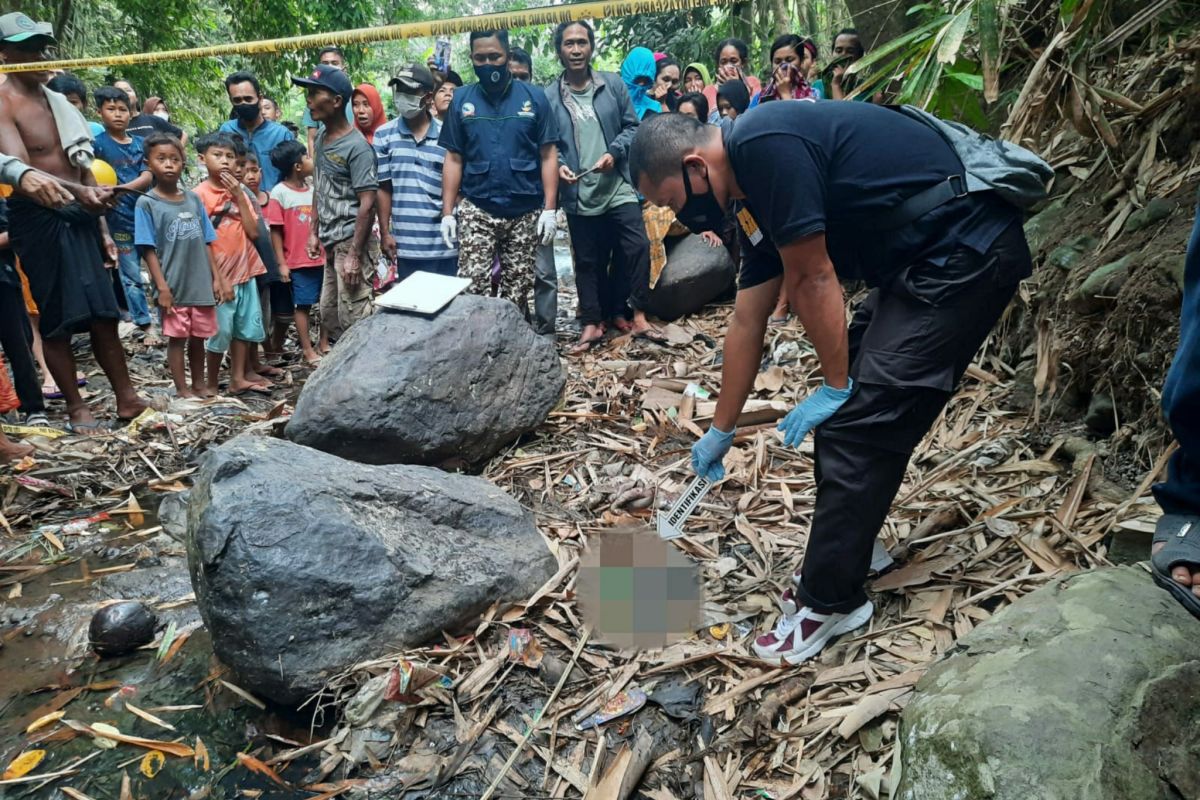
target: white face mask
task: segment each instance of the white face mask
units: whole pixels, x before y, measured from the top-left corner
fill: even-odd
[[[170,117],[169,113],[164,109],[160,108],[155,111],[154,110],[153,115],[162,119],[165,121],[169,121]]]
[[[399,116],[407,120],[413,119],[419,116],[423,112],[422,97],[400,92],[394,92],[393,101],[396,112]]]

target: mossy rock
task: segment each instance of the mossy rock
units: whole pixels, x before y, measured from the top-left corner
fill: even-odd
[[[1131,233],[1141,230],[1165,219],[1171,215],[1178,206],[1176,202],[1162,198],[1153,198],[1141,209],[1132,213],[1126,222],[1124,232]]]
[[[896,797],[903,800],[1133,800],[1143,798],[1200,797],[1200,665],[1200,624],[1138,565],[1080,573],[1054,580],[985,622],[960,641],[960,652],[934,665],[918,685],[901,718],[902,774]]]
[[[1118,260],[1100,267],[1090,273],[1072,296],[1072,301],[1078,310],[1087,313],[1099,310],[1104,304],[1104,298],[1114,297],[1128,278],[1130,269],[1134,262],[1134,254],[1130,254]]]
[[[1077,238],[1052,250],[1047,258],[1047,263],[1058,268],[1069,271],[1077,265],[1085,253],[1095,248],[1098,243],[1097,239],[1089,235],[1085,235]]]
[[[1057,237],[1063,224],[1069,216],[1070,210],[1061,199],[1056,200],[1026,222],[1024,228],[1031,251],[1036,254],[1041,252],[1057,242]]]

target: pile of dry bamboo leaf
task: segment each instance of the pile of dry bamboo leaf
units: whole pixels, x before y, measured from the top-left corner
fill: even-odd
[[[777,668],[754,660],[747,646],[754,635],[775,622],[777,597],[803,553],[815,493],[808,443],[799,453],[780,446],[773,424],[812,384],[815,358],[796,325],[771,330],[762,371],[727,464],[728,477],[711,492],[675,544],[701,566],[706,591],[705,624],[692,638],[653,652],[620,652],[593,642],[573,593],[581,551],[604,529],[652,524],[653,508],[670,503],[690,478],[688,450],[711,414],[719,379],[719,347],[729,309],[721,308],[667,329],[674,346],[660,349],[621,339],[591,356],[570,361],[566,400],[536,437],[493,461],[484,474],[534,510],[541,531],[562,567],[523,607],[492,609],[474,631],[421,649],[390,655],[341,675],[317,705],[342,709],[419,685],[427,687],[343,723],[323,746],[325,776],[361,765],[383,768],[364,787],[455,790],[470,786],[490,797],[629,797],[635,788],[649,799],[887,797],[897,772],[897,714],[931,661],[954,650],[957,639],[1019,597],[1057,575],[1107,564],[1101,539],[1118,524],[1144,528],[1149,477],[1125,503],[1094,499],[1093,454],[1063,462],[1059,441],[1039,452],[1026,445],[1026,419],[1003,409],[1010,367],[991,355],[971,367],[961,390],[918,450],[882,536],[900,566],[874,581],[875,619],[802,668]],[[650,702],[597,728],[580,731],[575,722],[599,710],[636,707],[644,693]],[[651,508],[617,502],[631,486],[659,492]]]

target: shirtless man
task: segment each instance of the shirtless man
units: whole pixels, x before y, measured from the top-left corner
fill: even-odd
[[[116,246],[103,230],[98,216],[116,201],[113,191],[97,189],[91,172],[72,163],[63,148],[52,111],[41,87],[51,77],[47,71],[13,72],[0,88],[0,151],[60,180],[76,201],[57,210],[15,196],[9,203],[13,248],[23,263],[40,316],[40,326],[47,364],[66,401],[70,431],[89,434],[103,429],[79,394],[70,337],[77,333],[90,333],[92,348],[115,393],[119,418],[134,419],[147,406],[132,387],[117,329],[120,313],[105,263],[116,264]],[[10,64],[45,62],[55,41],[51,24],[35,22],[20,11],[0,16],[0,54]]]

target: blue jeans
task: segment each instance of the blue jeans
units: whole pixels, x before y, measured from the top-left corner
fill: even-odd
[[[112,236],[117,245],[118,253],[119,272],[129,314],[133,322],[140,327],[152,323],[149,305],[143,284],[139,255],[133,243],[133,233],[112,232]]]
[[[1200,204],[1197,213],[1186,255],[1184,284],[1180,323],[1180,342],[1163,386],[1162,399],[1163,411],[1180,446],[1169,462],[1167,480],[1153,486],[1154,496],[1165,513],[1182,514],[1200,514]]]
[[[413,258],[397,257],[397,282],[402,281],[416,271],[432,272],[443,275],[452,276],[457,275],[458,265],[458,255],[440,258]]]

